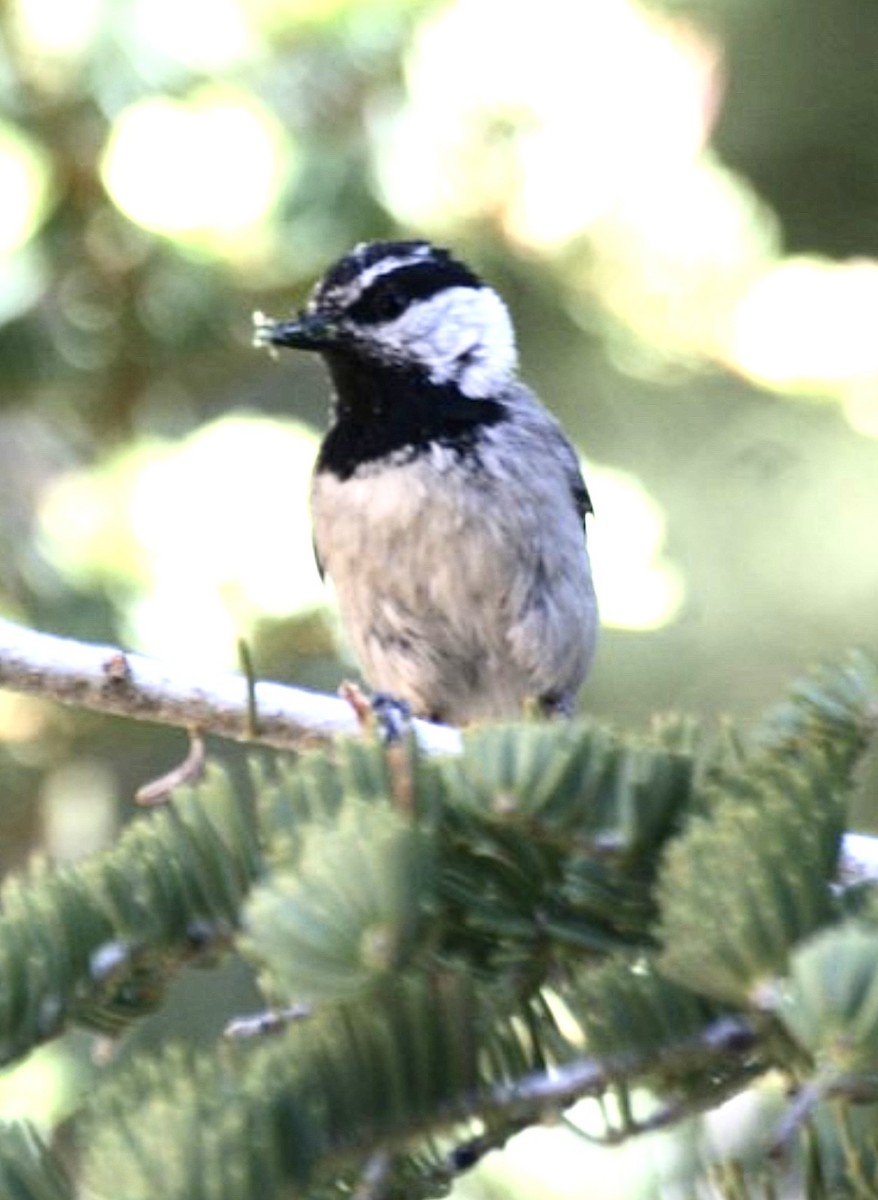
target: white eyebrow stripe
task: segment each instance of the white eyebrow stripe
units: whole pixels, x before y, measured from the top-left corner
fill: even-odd
[[[351,306],[369,289],[376,280],[401,268],[423,260],[430,256],[430,247],[416,247],[409,254],[389,256],[380,260],[364,270],[348,283],[338,288],[333,288],[328,294],[335,299],[340,300],[344,308]]]
[[[428,257],[427,248],[420,248],[404,256],[395,256],[382,259],[372,265],[357,277],[357,281],[361,284],[360,295],[368,289],[375,280],[398,269]]]

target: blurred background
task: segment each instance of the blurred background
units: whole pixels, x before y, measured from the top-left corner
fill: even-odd
[[[878,634],[878,7],[868,0],[541,0],[64,0],[5,0],[0,22],[0,613],[40,628],[211,668],[236,667],[236,639],[248,639],[259,675],[331,690],[353,670],[311,559],[306,500],[310,464],[327,415],[327,385],[318,362],[291,355],[276,363],[251,345],[253,310],[279,316],[300,303],[320,271],[359,239],[423,235],[453,247],[503,293],[519,330],[524,376],[559,415],[582,453],[596,512],[590,527],[605,629],[583,707],[611,721],[637,727],[657,710],[749,717],[778,696],[792,676],[855,645],[875,652]],[[183,756],[184,735],[60,709],[43,701],[0,692],[0,869],[15,868],[32,849],[68,861],[111,841],[137,786]],[[22,1079],[0,1095],[22,1097]],[[211,1026],[198,1003],[194,1025]]]

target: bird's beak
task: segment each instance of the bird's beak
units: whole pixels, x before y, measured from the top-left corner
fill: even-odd
[[[253,315],[254,327],[254,342],[257,346],[284,347],[315,351],[323,350],[336,343],[338,336],[338,327],[321,317],[304,313],[290,321],[277,321],[258,312]]]

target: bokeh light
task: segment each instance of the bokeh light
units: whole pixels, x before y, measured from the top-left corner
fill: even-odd
[[[780,237],[775,223],[745,184],[707,152],[694,161],[658,173],[646,186],[630,190],[596,228],[587,255],[571,257],[565,272],[570,286],[568,305],[572,314],[593,322],[593,296],[598,294],[603,310],[614,317],[618,328],[634,333],[642,349],[665,361],[688,360],[691,364],[724,357],[739,298],[757,274],[775,261]]]
[[[136,34],[145,51],[161,54],[196,71],[210,72],[228,69],[256,52],[258,43],[248,25],[245,8],[235,0],[134,0],[133,12]]]
[[[878,374],[866,379],[853,381],[846,391],[843,403],[843,412],[851,427],[858,433],[871,438],[878,438]]]
[[[754,280],[738,305],[730,355],[735,365],[763,385],[786,389],[834,390],[849,382],[870,378],[878,381],[878,339],[875,335],[875,318],[878,311],[878,263],[867,261],[836,263],[810,258],[787,258]]]
[[[42,79],[49,63],[54,61],[56,68],[65,63],[70,66],[86,52],[99,32],[101,21],[105,14],[105,0],[67,0],[60,5],[54,0],[10,0],[11,29],[28,70],[35,71]]]
[[[48,774],[41,789],[40,812],[44,847],[53,863],[66,863],[79,861],[111,844],[118,826],[116,780],[105,762],[97,759],[82,758],[58,766]]]
[[[70,1039],[57,1040],[36,1050],[23,1062],[5,1070],[0,1078],[0,1120],[7,1121],[27,1119],[48,1130],[74,1107],[91,1071],[84,1061],[81,1052],[84,1035],[80,1034]],[[79,1055],[74,1052],[74,1045],[80,1049]]]
[[[99,583],[118,598],[131,644],[142,650],[192,664],[227,666],[237,663],[237,638],[246,634],[257,617],[310,610],[326,598],[314,561],[308,517],[308,487],[317,443],[313,431],[298,423],[237,414],[209,423],[179,443],[153,442],[125,451],[96,469],[62,476],[46,495],[41,514],[42,546],[49,560],[74,584]]]
[[[504,4],[502,0],[461,0],[444,6],[421,27],[407,62],[408,103],[389,126],[375,127],[382,141],[379,175],[386,201],[401,220],[419,228],[444,229],[462,218],[498,216],[512,237],[531,247],[551,248],[582,233],[625,195],[650,184],[656,175],[692,160],[702,146],[711,116],[711,82],[718,63],[715,47],[691,27],[651,17],[628,0],[594,0],[586,6],[551,0],[537,7]],[[494,44],[502,28],[502,53],[485,53],[485,47]]]
[[[193,91],[184,101],[156,95],[136,102],[118,116],[104,153],[101,172],[105,186],[116,204],[129,218],[146,229],[218,252],[233,252],[257,234],[278,201],[282,182],[290,176],[294,158],[291,143],[272,112],[247,93],[207,84]]]
[[[33,139],[11,124],[0,122],[0,219],[0,256],[7,256],[20,249],[35,233],[47,212],[50,196],[51,172],[48,156]]]
[[[664,557],[665,518],[661,508],[634,476],[619,469],[583,465],[596,515],[588,521],[588,536],[602,625],[611,628],[646,631],[661,628],[676,619],[684,600],[685,589],[681,571]]]

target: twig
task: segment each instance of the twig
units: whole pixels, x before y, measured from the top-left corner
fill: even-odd
[[[140,787],[135,794],[135,803],[146,808],[168,803],[175,789],[201,778],[204,771],[206,759],[205,746],[199,729],[192,727],[189,732],[190,743],[186,757],[182,762],[160,777]]]
[[[237,643],[239,665],[243,673],[247,689],[247,731],[249,740],[257,737],[259,728],[256,694],[256,686],[257,680],[253,660],[248,643],[245,638],[238,638]]]
[[[536,1071],[500,1085],[492,1093],[493,1104],[507,1111],[528,1110],[541,1107],[546,1111],[555,1110],[559,1112],[578,1099],[603,1094],[613,1082],[620,1083],[635,1076],[648,1066],[686,1062],[694,1052],[699,1055],[708,1052],[727,1062],[733,1057],[740,1062],[754,1047],[757,1032],[744,1017],[720,1017],[696,1034],[664,1048],[652,1055],[631,1054],[605,1058],[585,1057],[542,1071]]]
[[[312,1015],[313,1010],[311,1005],[300,1003],[278,1009],[269,1009],[253,1014],[233,1018],[226,1026],[223,1033],[224,1037],[231,1040],[248,1039],[271,1034],[282,1033],[291,1023],[306,1020]]]
[[[359,725],[350,705],[340,698],[270,682],[258,682],[253,689],[258,713],[258,731],[255,736],[249,727],[251,719],[247,681],[242,675],[188,671],[144,656],[123,653],[116,647],[88,644],[34,631],[0,618],[0,687],[37,695],[93,711],[184,728],[198,727],[202,732],[280,748],[301,747],[306,742],[359,733]],[[452,728],[415,719],[412,725],[419,744],[427,753],[460,753],[460,733]]]

